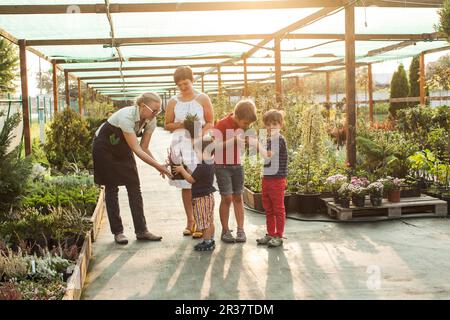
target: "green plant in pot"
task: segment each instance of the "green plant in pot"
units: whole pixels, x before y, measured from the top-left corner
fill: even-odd
[[[318,105],[312,105],[303,111],[300,124],[301,130],[301,135],[300,139],[301,143],[300,152],[306,163],[306,183],[303,185],[304,189],[299,194],[300,200],[300,213],[315,213],[319,210],[320,200],[320,195],[314,187],[314,173],[316,167],[320,165],[322,160],[321,155],[323,155],[325,150],[323,141],[326,134],[324,124],[324,120],[321,111],[321,107]]]
[[[388,201],[391,202],[395,203],[400,202],[400,191],[401,187],[405,180],[406,179],[401,179],[395,178],[388,176],[388,177],[380,179],[379,180],[383,185],[385,190],[387,191]]]
[[[378,181],[370,184],[367,188],[372,206],[376,207],[377,206],[381,206],[383,197],[384,187],[382,183]]]
[[[339,189],[338,188],[338,193],[340,206],[341,206],[344,208],[348,208],[350,207],[350,203],[352,192],[352,187],[350,183],[343,183]]]

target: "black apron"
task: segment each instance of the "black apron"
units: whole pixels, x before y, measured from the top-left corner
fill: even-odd
[[[110,185],[119,186],[140,184],[136,163],[133,152],[127,143],[121,129],[112,125],[106,121],[100,130],[98,136],[94,137],[93,146],[94,180],[98,185]]]

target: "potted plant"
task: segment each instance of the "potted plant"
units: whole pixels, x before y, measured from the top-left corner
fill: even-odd
[[[325,183],[330,189],[333,195],[334,202],[337,204],[339,201],[338,191],[342,184],[347,182],[347,177],[341,174],[338,174],[331,176],[326,179]]]
[[[254,209],[258,211],[264,211],[262,200],[262,186],[261,182],[262,180],[262,173],[263,163],[260,158],[256,157],[245,157],[243,165],[246,174],[244,184],[244,191],[243,196],[245,204]]]
[[[404,179],[402,179],[394,178],[389,176],[386,178],[378,180],[383,184],[384,188],[387,192],[388,201],[393,203],[400,202],[401,195],[400,190],[402,183],[403,185]]]
[[[366,178],[352,177],[350,182],[351,186],[352,196],[352,200],[353,204],[357,207],[364,207],[365,205],[365,197],[367,193],[367,189],[365,188],[369,185],[369,181]]]
[[[376,207],[377,206],[381,206],[383,197],[384,186],[381,182],[377,181],[370,184],[367,188],[372,206]]]
[[[345,208],[349,208],[350,206],[350,201],[352,193],[352,188],[350,183],[343,183],[339,189],[338,188],[339,203],[341,207]]]
[[[365,205],[365,197],[367,193],[367,189],[366,188],[359,185],[354,185],[350,184],[352,202],[355,207],[364,207]]]
[[[299,167],[299,175],[301,179],[299,198],[299,209],[300,213],[318,213],[320,206],[320,196],[319,187],[323,180],[318,177],[318,168],[322,161],[321,155],[324,154],[324,138],[325,134],[324,121],[319,105],[311,105],[302,112],[301,120],[299,125],[302,129],[300,138],[301,146],[299,150],[297,159]]]

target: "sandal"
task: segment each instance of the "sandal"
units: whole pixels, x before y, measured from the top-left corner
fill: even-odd
[[[192,236],[194,239],[198,239],[203,237],[203,232],[199,231],[196,231],[192,233]]]
[[[193,235],[196,231],[196,225],[194,222],[194,226],[193,224],[192,229],[186,228],[184,229],[183,234],[185,236],[189,236]]]

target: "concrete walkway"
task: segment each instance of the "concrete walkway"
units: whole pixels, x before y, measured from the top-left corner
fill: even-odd
[[[450,299],[450,219],[416,219],[412,220],[354,224],[305,222],[287,219],[285,245],[281,248],[270,249],[256,246],[255,239],[265,233],[265,216],[246,211],[246,229],[248,240],[246,244],[227,244],[217,241],[216,251],[209,253],[194,252],[193,247],[197,240],[182,236],[185,220],[180,191],[168,185],[167,181],[161,179],[155,170],[139,161],[140,178],[149,230],[164,237],[161,243],[144,243],[135,241],[126,192],[121,187],[120,200],[125,230],[131,241],[127,246],[114,245],[106,218],[98,239],[93,246],[93,257],[83,298],[88,299]],[[153,136],[151,150],[160,159],[164,159],[171,135],[158,127]],[[219,195],[216,193],[216,239],[220,233],[220,223],[218,213]],[[235,221],[232,214],[231,225],[235,229]]]

